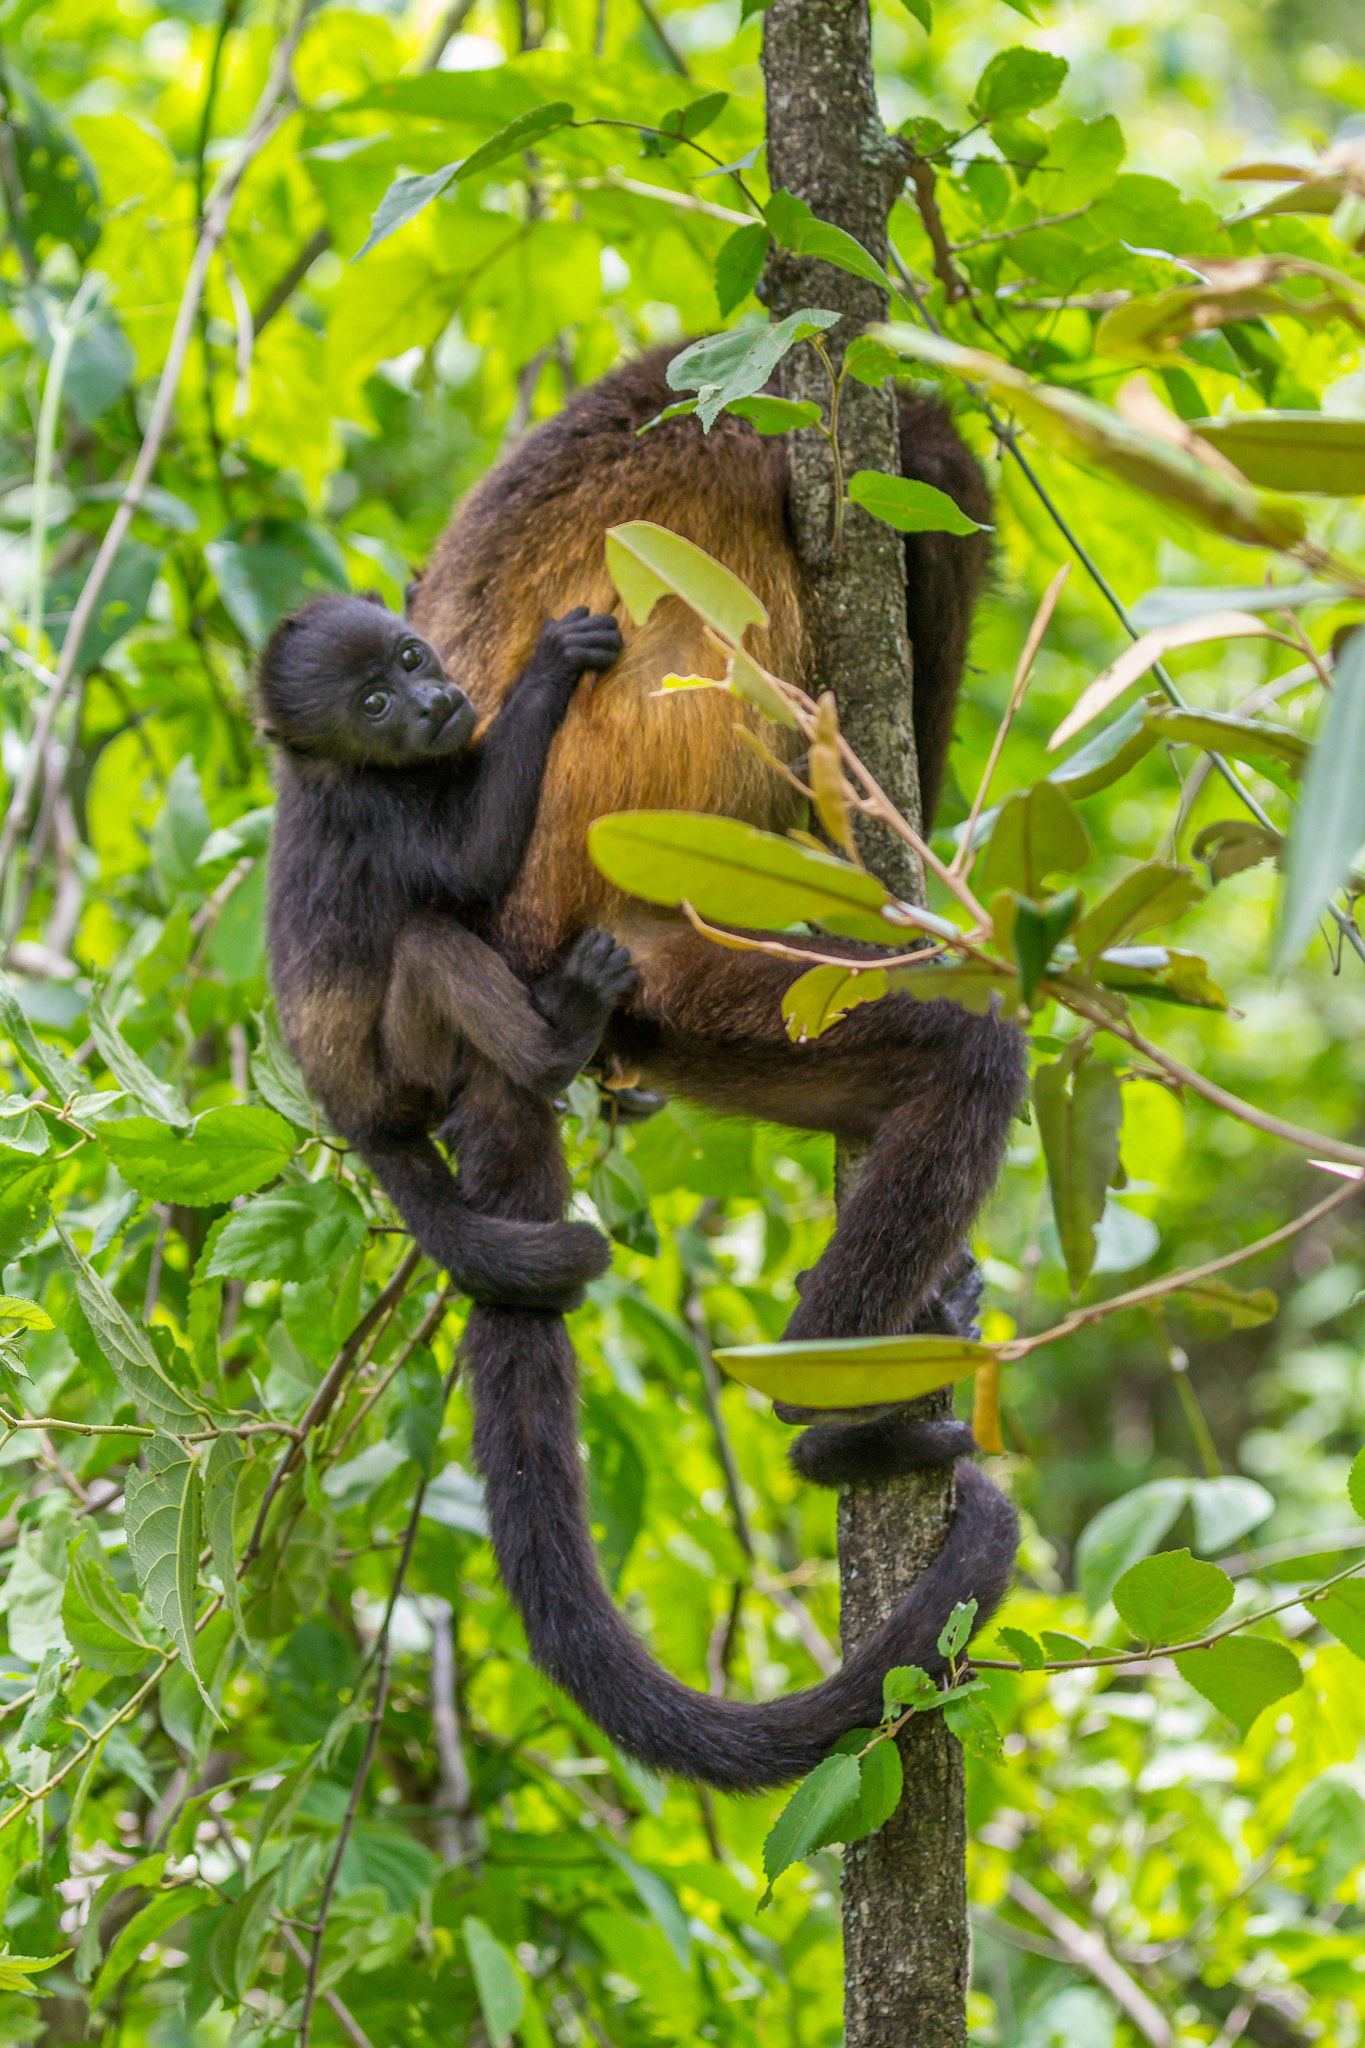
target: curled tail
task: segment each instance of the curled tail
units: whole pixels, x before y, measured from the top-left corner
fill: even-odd
[[[466,1201],[437,1147],[422,1135],[382,1138],[371,1136],[356,1139],[356,1147],[387,1192],[404,1224],[427,1255],[449,1272],[458,1289],[475,1300],[524,1309],[565,1310],[579,1305],[586,1282],[600,1275],[611,1262],[609,1242],[591,1225],[559,1221],[527,1221],[490,1213]]]
[[[830,1680],[808,1690],[757,1705],[697,1693],[659,1666],[616,1609],[600,1575],[586,1514],[578,1442],[576,1359],[564,1323],[556,1316],[475,1307],[465,1334],[465,1360],[475,1407],[474,1452],[483,1475],[493,1543],[504,1583],[520,1611],[533,1659],[618,1746],[650,1767],[732,1791],[777,1786],[808,1773],[849,1729],[882,1720],[882,1675],[894,1665],[915,1664],[936,1676],[945,1668],[936,1641],[956,1602],[977,1599],[979,1624],[993,1612],[1008,1586],[1018,1539],[1013,1507],[967,1459],[957,1463],[957,1504],[944,1549],[907,1598]]]

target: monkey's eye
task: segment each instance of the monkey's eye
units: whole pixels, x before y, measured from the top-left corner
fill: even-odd
[[[423,665],[426,650],[422,642],[410,641],[402,646],[398,655],[399,666],[409,673],[414,672]]]
[[[362,699],[361,708],[365,715],[372,719],[382,718],[388,710],[391,700],[389,693],[382,690],[373,690]]]

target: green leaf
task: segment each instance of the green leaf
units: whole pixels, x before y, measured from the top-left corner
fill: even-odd
[[[206,1706],[216,1715],[217,1710],[200,1678],[195,1657],[195,1628],[201,1521],[201,1479],[199,1459],[173,1438],[158,1434],[145,1444],[145,1471],[129,1471],[125,1490],[124,1523],[132,1566],[152,1615],[180,1650],[182,1664],[193,1680]]]
[[[589,829],[588,848],[594,863],[609,880],[634,895],[676,907],[687,900],[703,919],[777,930],[803,919],[843,935],[889,943],[907,934],[895,900],[874,876],[836,857],[734,820],[701,813],[637,811],[597,819]]]
[[[1349,497],[1365,495],[1365,420],[1335,416],[1318,411],[1268,410],[1237,412],[1190,421],[1194,430],[1233,462],[1254,485],[1269,489]]]
[[[1092,1614],[1107,1601],[1116,1581],[1134,1562],[1150,1553],[1173,1524],[1189,1498],[1189,1481],[1165,1479],[1150,1482],[1107,1504],[1086,1526],[1077,1542],[1075,1556],[1078,1590]]]
[[[209,1542],[214,1569],[223,1589],[226,1606],[237,1632],[250,1650],[242,1615],[233,1532],[233,1522],[238,1482],[246,1467],[246,1457],[240,1437],[225,1432],[214,1439],[204,1465],[203,1513],[205,1535]]]
[[[118,1590],[98,1544],[88,1546],[83,1532],[69,1551],[69,1570],[62,1603],[62,1619],[71,1645],[86,1667],[114,1675],[130,1676],[140,1670],[154,1651],[138,1625],[136,1601]]]
[[[229,616],[251,648],[262,646],[279,620],[311,598],[330,590],[344,591],[350,586],[345,561],[336,539],[325,529],[307,522],[270,516],[235,522],[205,544],[204,553]]]
[[[1353,1461],[1348,1475],[1347,1488],[1350,1505],[1359,1518],[1365,1519],[1365,1448],[1362,1448]]]
[[[807,204],[788,191],[780,189],[772,194],[764,210],[768,225],[779,246],[826,261],[845,272],[893,290],[885,270],[855,238],[833,224],[818,219]]]
[[[1073,1295],[1079,1292],[1093,1265],[1097,1247],[1097,1230],[1119,1163],[1119,1139],[1123,1118],[1122,1092],[1114,1070],[1101,1062],[1086,1060],[1074,1071],[1062,1062],[1040,1067],[1034,1073],[1033,1092],[1057,1229]]]
[[[190,1122],[189,1114],[175,1092],[155,1075],[125,1041],[106,1014],[100,996],[92,993],[87,1006],[87,1025],[101,1057],[122,1090],[162,1124],[183,1127]]]
[[[805,428],[819,423],[822,417],[820,406],[811,401],[790,401],[773,396],[761,395],[734,401],[728,409],[737,416],[746,420],[761,434],[774,434]]]
[[[641,1864],[613,1842],[605,1839],[600,1846],[606,1856],[627,1877],[650,1917],[663,1935],[680,1969],[691,1970],[693,1956],[693,1940],[688,1920],[674,1890],[659,1873]]]
[[[198,771],[192,757],[186,754],[176,765],[166,783],[166,796],[151,832],[150,849],[156,871],[172,892],[186,885],[211,828]]]
[[[1262,719],[1161,705],[1148,708],[1145,723],[1156,739],[1178,744],[1192,744],[1245,759],[1271,758],[1298,775],[1309,756],[1309,747],[1300,733]]]
[[[1299,1664],[1288,1647],[1256,1636],[1229,1636],[1203,1648],[1178,1653],[1174,1660],[1183,1678],[1246,1736],[1259,1713],[1295,1690],[1303,1683]]]
[[[1208,1555],[1225,1551],[1274,1512],[1275,1501],[1272,1495],[1256,1482],[1238,1475],[1226,1475],[1190,1483],[1190,1502],[1194,1520],[1196,1547]]]
[[[1277,585],[1270,583],[1252,586],[1188,587],[1157,587],[1145,593],[1131,608],[1131,618],[1140,633],[1207,614],[1227,611],[1254,612],[1299,608],[1315,602],[1341,602],[1341,587],[1324,581]]]
[[[932,33],[932,13],[931,0],[902,0],[902,4],[919,24],[927,35]]]
[[[372,217],[370,231],[362,245],[351,260],[356,262],[423,211],[428,204],[455,182],[459,168],[458,163],[451,163],[425,174],[404,174],[396,178],[386,191]]]
[[[254,1017],[259,1036],[258,1048],[252,1054],[250,1067],[252,1083],[268,1104],[295,1125],[313,1135],[317,1134],[319,1123],[318,1111],[307,1091],[300,1070],[279,1029],[274,1010],[272,1004]]]
[[[881,387],[889,376],[894,375],[901,363],[896,352],[865,334],[854,338],[844,353],[843,369],[847,375],[873,388]]]
[[[1067,61],[1043,51],[1018,46],[995,52],[978,79],[971,103],[973,114],[986,121],[1028,113],[1048,103],[1056,97],[1069,71]]]
[[[1081,893],[1073,887],[1048,898],[1040,904],[1027,897],[1015,894],[1009,942],[1019,973],[1019,999],[1025,1008],[1032,1009],[1040,983],[1051,968],[1056,948],[1071,929],[1082,909]]]
[[[19,1057],[41,1083],[49,1089],[59,1104],[71,1096],[85,1092],[90,1085],[86,1074],[57,1049],[37,1039],[9,981],[0,974],[0,1025]]]
[[[159,1200],[194,1206],[212,1206],[256,1189],[276,1177],[293,1154],[294,1136],[290,1125],[271,1109],[228,1106],[208,1112],[197,1120],[191,1133],[181,1134],[149,1118],[104,1121],[97,1128],[97,1138],[125,1181],[139,1192]]]
[[[782,1013],[789,1038],[800,1044],[818,1036],[859,1004],[879,999],[890,987],[886,970],[874,966],[863,969],[828,964],[810,970],[789,986],[782,998]]]
[[[40,1305],[25,1298],[0,1293],[0,1324],[11,1323],[21,1329],[42,1331],[54,1329],[55,1325],[49,1315]],[[14,1331],[0,1331],[0,1336],[7,1338],[14,1336]]]
[[[807,1854],[834,1841],[850,1844],[867,1837],[884,1825],[898,1807],[904,1784],[903,1765],[896,1742],[888,1738],[869,1742],[870,1730],[854,1730],[838,1744],[838,1753],[852,1756],[858,1765],[859,1789],[857,1798],[831,1821],[825,1834],[808,1849]]]
[[[198,1428],[202,1414],[171,1380],[147,1332],[133,1322],[58,1222],[56,1229],[74,1274],[78,1300],[93,1336],[123,1389],[149,1421],[159,1429],[171,1431]]]
[[[1043,1668],[1045,1657],[1041,1644],[1031,1635],[1012,1627],[1002,1627],[997,1630],[997,1638],[1000,1645],[1013,1655],[1025,1670],[1035,1670]]]
[[[943,1710],[945,1722],[952,1733],[969,1753],[989,1760],[1002,1755],[1002,1739],[998,1725],[981,1697],[962,1690],[948,1693]]]
[[[190,1882],[154,1892],[148,1901],[118,1930],[88,1996],[92,2012],[98,2009],[147,1950],[162,1944],[169,1930],[211,1901],[215,1895],[206,1886]]]
[[[1309,1597],[1309,1610],[1324,1627],[1358,1657],[1365,1661],[1365,1583],[1358,1579],[1346,1579],[1323,1594]]]
[[[213,1248],[206,1277],[236,1277],[246,1279],[290,1279],[336,1270],[351,1256],[365,1235],[365,1216],[353,1194],[332,1181],[310,1182],[254,1198],[228,1220]]]
[[[674,593],[695,610],[701,618],[734,647],[741,646],[747,625],[767,626],[769,616],[758,598],[728,569],[690,542],[651,521],[637,521],[607,529],[606,562],[620,593],[637,625],[644,623],[661,597]]]
[[[861,1780],[857,1761],[849,1755],[834,1755],[825,1759],[801,1782],[778,1817],[764,1844],[764,1871],[769,1883],[759,1903],[760,1910],[771,1900],[775,1879],[793,1864],[813,1852],[821,1843],[838,1838],[830,1832],[859,1798]]]
[[[953,1663],[965,1648],[971,1636],[978,1609],[978,1603],[974,1598],[966,1602],[958,1602],[954,1607],[938,1638],[937,1646],[940,1654]]]
[[[1302,1786],[1295,1799],[1286,1828],[1290,1843],[1310,1864],[1304,1877],[1311,1899],[1320,1910],[1328,1906],[1343,1885],[1365,1862],[1365,1793],[1358,1768],[1352,1764],[1331,1764]]]
[[[58,1965],[72,1953],[68,1948],[49,1956],[35,1957],[5,1952],[0,1958],[0,1991],[11,1994],[18,1993],[32,1994],[35,1988],[30,1981],[32,1977]]]
[[[938,1707],[942,1696],[936,1682],[919,1666],[894,1667],[884,1675],[883,1684],[884,1715],[889,1718],[909,1707],[917,1711]]]
[[[1352,632],[1336,662],[1335,685],[1306,771],[1301,800],[1289,837],[1274,962],[1282,970],[1291,965],[1305,947],[1329,899],[1346,877],[1365,836],[1365,628]]]
[[[1131,1566],[1113,1587],[1112,1600],[1121,1619],[1136,1639],[1148,1645],[1188,1640],[1204,1632],[1229,1607],[1235,1594],[1232,1580],[1216,1566],[1194,1558],[1186,1548],[1147,1557]]]
[[[1267,1288],[1244,1292],[1215,1276],[1205,1280],[1192,1282],[1176,1291],[1174,1298],[1183,1300],[1197,1309],[1220,1316],[1233,1328],[1255,1328],[1272,1320],[1278,1309],[1277,1297]],[[1235,1481],[1237,1485],[1254,1486],[1252,1481]]]
[[[522,1981],[511,1955],[495,1937],[482,1919],[468,1914],[462,1922],[463,1939],[473,1975],[483,2019],[493,2048],[503,2048],[522,2018],[525,2007],[525,1994]]]
[[[1075,931],[1074,942],[1083,963],[1089,963],[1094,957],[1134,933],[1158,924],[1173,922],[1183,911],[1203,898],[1206,893],[1191,869],[1152,861],[1132,871],[1085,916]]]
[[[964,535],[989,529],[972,520],[947,493],[923,481],[893,476],[874,470],[859,470],[849,478],[847,489],[850,500],[878,519],[903,532],[933,531]]]
[[[762,272],[770,243],[769,230],[764,222],[757,221],[738,228],[721,247],[716,258],[716,294],[721,318],[726,318],[752,293]]]
[[[987,900],[999,889],[1011,888],[1035,900],[1045,894],[1044,882],[1052,873],[1081,871],[1090,855],[1089,835],[1069,799],[1052,783],[1044,779],[1026,792],[1012,795],[1001,806],[983,862],[972,884],[980,899]]]
[[[848,1408],[911,1400],[974,1375],[980,1365],[997,1357],[994,1347],[970,1340],[933,1336],[898,1336],[843,1339],[815,1339],[717,1349],[712,1355],[727,1374],[773,1399],[819,1408]]]
[[[776,324],[760,330],[736,329],[702,339],[679,352],[667,365],[666,376],[670,389],[698,392],[698,416],[708,432],[719,412],[734,400],[756,395],[764,389],[781,359],[799,343],[836,324],[841,315],[824,309],[802,308]]]

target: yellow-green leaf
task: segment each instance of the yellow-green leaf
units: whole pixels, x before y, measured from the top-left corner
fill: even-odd
[[[980,1365],[999,1356],[992,1346],[968,1340],[923,1335],[833,1340],[817,1339],[726,1348],[713,1354],[726,1373],[774,1399],[817,1408],[853,1408],[910,1400],[974,1375]]]
[[[618,589],[636,624],[644,622],[660,598],[671,593],[681,598],[732,647],[740,646],[747,625],[766,626],[767,612],[757,597],[728,569],[690,541],[652,521],[634,521],[608,529],[606,540],[607,563]]]

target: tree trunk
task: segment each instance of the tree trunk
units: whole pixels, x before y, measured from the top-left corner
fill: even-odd
[[[968,1947],[962,1754],[939,1714],[917,1716],[901,1739],[906,1789],[898,1812],[877,1834],[849,1849],[843,1866],[846,2048],[964,2048]],[[828,445],[817,433],[790,436],[793,531],[809,581],[813,683],[836,692],[843,732],[895,803],[918,824],[919,794],[911,714],[911,658],[906,629],[904,552],[896,531],[849,506],[838,554],[832,548],[836,485]],[[885,262],[887,216],[904,174],[904,164],[876,112],[867,0],[776,0],[763,17],[769,171],[773,187],[788,190]],[[846,1652],[879,1623],[941,1549],[953,1503],[951,1471],[848,1489],[840,1500],[841,1633]],[[850,338],[887,312],[881,289],[817,261],[775,249],[765,272],[764,296],[775,319],[806,305],[838,310],[847,316],[825,339],[836,367]],[[863,468],[899,473],[893,394],[849,381],[841,394],[839,442],[845,478]],[[866,863],[903,897],[923,902],[923,882],[911,851],[881,832],[858,834]],[[814,349],[801,346],[780,369],[783,395],[829,405],[829,379]],[[922,1403],[927,1413],[951,1413],[950,1391]],[[841,1182],[857,1162],[840,1156]]]

